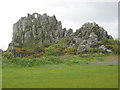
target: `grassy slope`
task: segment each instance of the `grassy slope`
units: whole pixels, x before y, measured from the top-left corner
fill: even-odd
[[[118,86],[118,70],[117,72],[118,68],[117,65],[111,65],[113,66],[107,65],[74,65],[68,66],[70,65],[64,65],[66,66],[50,67],[30,67],[32,68],[24,67],[26,68],[20,67],[22,68],[18,67],[8,68],[3,68],[3,88],[49,88],[47,87],[52,88],[117,88]]]

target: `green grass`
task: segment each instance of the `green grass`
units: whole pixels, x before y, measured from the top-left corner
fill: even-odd
[[[48,57],[46,58],[30,59],[20,58],[16,61],[7,60],[3,60],[3,72],[2,74],[3,80],[2,84],[3,88],[117,88],[118,86],[118,66],[115,64],[106,65],[102,65],[88,64],[90,63],[94,63],[98,62],[107,63],[109,62],[116,63],[118,59],[118,56],[116,55],[110,55],[92,54],[84,54],[80,55],[68,55],[58,56],[57,58],[53,57],[53,58]],[[32,62],[33,65],[30,67],[22,65],[25,64],[25,65],[28,63],[29,65],[28,61]],[[56,59],[59,58],[61,61],[61,63],[56,63]],[[47,64],[46,61],[52,62],[54,63],[46,65]],[[51,67],[52,64],[58,64],[58,66],[54,65]],[[35,63],[34,59],[38,61]],[[45,64],[42,63],[43,61]]]
[[[9,67],[11,68],[7,67],[3,68],[3,83],[2,81],[3,88],[117,88],[118,86],[118,66],[116,65],[111,65],[113,66],[107,65],[63,65],[65,66],[49,67]]]

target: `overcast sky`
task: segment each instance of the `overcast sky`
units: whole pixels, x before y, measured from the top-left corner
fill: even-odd
[[[100,26],[102,26],[106,31],[107,29],[108,34],[112,35],[115,38],[119,37],[118,36],[118,0],[103,0],[105,1],[99,0],[1,0],[0,3],[0,43],[0,49],[6,50],[8,46],[8,45],[12,40],[12,35],[13,31],[12,28],[13,24],[19,20],[21,16],[22,17],[27,15],[27,13],[33,14],[32,13],[36,12],[40,14],[42,14],[46,13],[51,16],[54,15],[56,16],[57,20],[62,21],[62,25],[64,29],[65,26],[67,29],[72,28],[75,32],[75,30],[80,28],[82,25],[83,24],[87,22],[95,22]]]

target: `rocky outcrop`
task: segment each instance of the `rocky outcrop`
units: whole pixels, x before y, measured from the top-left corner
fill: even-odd
[[[41,15],[37,13],[33,13],[31,16],[29,13],[27,17],[22,17],[18,22],[13,25],[13,43],[14,45],[19,47],[20,46],[24,44],[24,43],[28,43],[29,45],[29,42],[34,41],[31,43],[35,44],[39,44],[38,43],[40,44],[45,43],[52,43],[56,42],[56,44],[59,40],[59,38],[63,38],[64,36],[65,31],[62,28],[61,22],[56,20],[56,17],[54,16],[49,16],[46,14]]]
[[[97,26],[99,25],[94,22],[92,23],[87,22],[89,23],[86,23],[83,25],[82,26],[80,29],[76,30],[76,31],[73,36],[74,37],[78,38],[77,39],[77,42],[75,40],[75,43],[80,43],[79,44],[79,45],[77,49],[77,52],[86,51],[87,51],[91,48],[98,48],[98,41],[106,40],[112,38],[112,36],[108,35],[107,31],[102,28],[103,27]]]
[[[73,30],[71,28],[67,30],[65,29],[67,28],[62,28],[62,26],[61,21],[57,21],[55,15],[51,16],[46,15],[48,14],[43,14],[43,15],[36,13],[32,13],[34,14],[28,14],[27,17],[21,17],[13,26],[13,36],[12,41],[9,45],[8,50],[13,52],[16,47],[22,48],[27,47],[34,47],[35,45],[46,44],[54,43],[58,43],[60,39],[64,39],[68,42],[62,44],[64,45],[68,48],[76,48],[78,53],[79,52],[89,50],[91,48],[99,48],[98,43],[98,41],[105,40],[112,38],[110,35],[109,36],[106,30],[105,30],[97,24],[95,22],[89,23],[85,23],[80,29],[76,30],[77,31],[73,33]]]

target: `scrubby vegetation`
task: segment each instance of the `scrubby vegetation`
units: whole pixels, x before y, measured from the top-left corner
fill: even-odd
[[[17,57],[13,59],[7,59],[5,60],[5,59],[3,60],[3,67],[6,67],[7,65],[10,65],[11,66],[11,65],[16,66],[17,64],[18,66],[24,66],[24,67],[40,66],[40,65],[46,65],[46,64],[58,64],[61,63],[60,59],[57,57],[56,56],[46,56],[46,57],[42,57],[42,58],[20,58],[20,57]],[[12,64],[10,65],[10,64]]]
[[[105,60],[105,58],[107,55],[102,53],[86,54],[75,55],[67,54],[59,56],[53,55],[51,55],[47,53],[48,54],[39,58],[31,58],[21,57],[17,57],[9,59],[3,58],[3,67],[12,67],[16,66],[29,67],[37,66],[48,65],[61,64],[72,65],[76,64],[81,65],[85,64],[84,65],[93,63],[95,61],[100,62]],[[109,54],[108,55],[109,57]]]
[[[120,54],[120,48],[118,48],[120,45],[120,41],[119,40],[109,39],[107,40],[100,41],[99,40],[98,45],[105,45],[106,48],[111,49],[113,54]]]
[[[2,53],[3,59],[13,59],[14,57],[14,55],[10,52],[5,51],[5,52]]]
[[[88,64],[93,60],[97,60],[97,61],[101,60],[102,61],[104,57],[104,56],[109,55],[115,55],[120,53],[120,51],[118,47],[119,44],[120,46],[120,42],[117,40],[110,39],[103,41],[99,41],[98,45],[100,45],[104,44],[108,49],[112,49],[112,52],[110,53],[105,53],[104,50],[100,49],[92,48],[89,49],[89,51],[85,51],[80,53],[81,54],[76,54],[76,48],[69,48],[63,47],[61,43],[55,44],[43,45],[37,46],[34,48],[29,49],[27,48],[16,48],[16,54],[14,55],[10,52],[4,51],[2,55],[3,55],[3,66],[7,66],[7,64],[15,65],[26,66],[24,67],[28,66],[26,67],[38,66],[48,64],[58,64],[63,63],[71,65],[72,64]],[[74,57],[69,57],[65,60],[62,58],[60,57],[64,56],[68,56],[66,55],[71,56],[76,56]],[[61,41],[62,43],[62,40]]]

